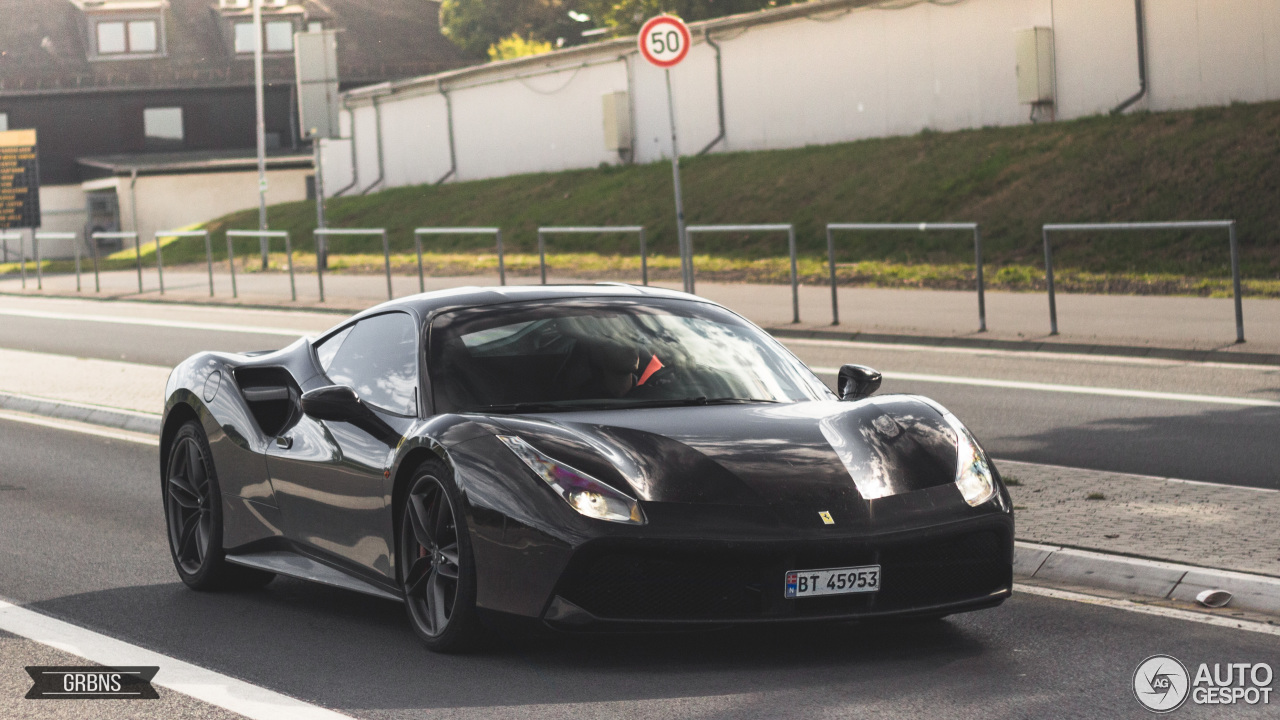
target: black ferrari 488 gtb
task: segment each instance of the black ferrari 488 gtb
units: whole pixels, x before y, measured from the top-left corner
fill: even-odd
[[[650,288],[605,284],[592,286],[465,288],[399,299],[358,314],[316,339],[304,338],[277,352],[201,353],[178,365],[168,380],[159,463],[172,558],[182,581],[196,590],[261,586],[280,573],[404,602],[414,631],[432,649],[451,652],[471,645],[491,620],[516,619],[561,630],[625,630],[751,623],[938,616],[999,605],[1011,592],[1014,523],[1010,498],[984,451],[957,417],[930,399],[911,395],[873,396],[881,377],[868,367],[845,365],[834,393],[770,335],[727,309],[699,297]]]

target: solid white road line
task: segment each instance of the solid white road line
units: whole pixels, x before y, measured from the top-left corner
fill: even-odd
[[[1280,371],[1280,366],[1206,361],[1198,361],[1116,355],[1072,353],[1045,351],[1015,350],[908,344],[779,337],[775,338],[785,345],[907,352],[917,352],[1006,357],[1039,360],[1122,364],[1174,367],[1189,366],[1209,368],[1274,372]]]
[[[148,434],[112,429],[85,423],[0,410],[0,420],[11,421],[74,432],[111,439],[158,447],[160,438]]]
[[[0,308],[0,315],[41,319],[117,324],[236,333],[274,335],[292,337],[301,337],[319,333],[315,331],[269,327],[180,321],[107,315],[63,313],[20,309]]]
[[[885,379],[919,382],[962,385],[1049,392],[1078,394],[1212,404],[1220,404],[1256,407],[1280,407],[1280,401],[1261,399],[1174,393],[1113,388],[1070,385],[926,374],[891,372],[882,372]],[[837,374],[839,368],[811,367],[812,371],[819,374]]]
[[[161,668],[152,683],[255,720],[350,720],[348,716],[134,645],[0,600],[0,630],[61,650],[104,666],[153,666]]]
[[[1280,636],[1280,626],[1240,620],[1204,613],[1200,613],[1163,606],[1151,605],[1128,600],[1108,598],[1053,588],[1015,583],[1014,591],[1062,600],[1077,602],[1137,613],[1201,623],[1215,626],[1271,635]]]

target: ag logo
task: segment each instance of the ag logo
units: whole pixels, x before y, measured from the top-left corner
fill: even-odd
[[[1184,665],[1177,659],[1167,655],[1155,655],[1144,660],[1135,671],[1132,682],[1135,698],[1147,709],[1155,713],[1168,713],[1180,707],[1188,697],[1190,686],[1188,673]]]

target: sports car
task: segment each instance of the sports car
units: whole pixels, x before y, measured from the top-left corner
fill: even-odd
[[[281,574],[404,602],[413,631],[434,651],[459,651],[513,623],[565,631],[665,629],[717,625],[939,616],[998,605],[1011,594],[1014,520],[1009,496],[984,449],[953,414],[927,397],[875,394],[880,373],[853,363],[840,369],[834,392],[768,333],[720,305],[691,295],[648,287],[602,285],[464,288],[400,298],[355,315],[317,338],[303,338],[276,352],[200,353],[179,364],[168,379],[160,453],[161,482],[171,555],[182,582],[197,590],[259,587]]]

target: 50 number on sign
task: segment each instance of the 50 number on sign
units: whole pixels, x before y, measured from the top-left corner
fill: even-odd
[[[661,68],[670,68],[681,62],[687,55],[692,42],[691,34],[687,26],[679,19],[673,16],[663,15],[651,19],[644,24],[638,36],[639,49],[643,57],[651,64]]]

